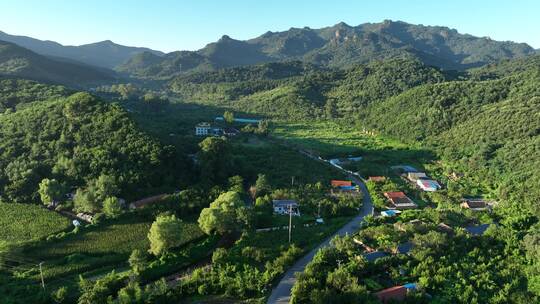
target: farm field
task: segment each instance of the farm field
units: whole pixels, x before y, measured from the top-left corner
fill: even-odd
[[[70,220],[54,212],[37,205],[10,203],[0,203],[0,242],[7,242],[7,243],[28,241],[42,238],[52,233],[56,233],[64,230],[71,226]],[[19,223],[14,226],[13,223]]]
[[[79,274],[89,271],[93,271],[99,268],[108,268],[113,269],[126,266],[127,259],[132,250],[137,249],[145,251],[150,247],[147,235],[153,220],[131,214],[127,214],[117,220],[111,220],[98,226],[91,226],[87,228],[83,228],[77,233],[72,233],[26,247],[22,253],[22,258],[35,260],[39,259],[44,260],[44,277],[49,278],[57,278],[71,275],[75,273]],[[182,246],[202,237],[203,233],[194,222],[184,222],[185,233],[181,242]]]
[[[436,158],[433,153],[422,148],[418,145],[403,143],[397,140],[377,135],[364,134],[353,125],[344,121],[310,121],[308,122],[276,122],[271,134],[278,139],[282,139],[300,148],[308,150],[325,158],[334,158],[352,156],[359,156],[363,157],[362,161],[347,165],[346,168],[358,172],[365,177],[371,175],[388,175],[389,167],[395,165],[407,164],[422,169]]]

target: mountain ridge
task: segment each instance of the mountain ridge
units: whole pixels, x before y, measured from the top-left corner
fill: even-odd
[[[352,26],[342,22],[335,25],[318,29],[305,28],[291,28],[285,31],[275,32],[268,31],[260,36],[246,40],[236,40],[225,34],[218,41],[210,43],[196,51],[171,52],[159,58],[154,56],[155,62],[140,67],[141,57],[148,56],[141,53],[136,55],[117,68],[116,70],[139,77],[168,77],[187,72],[263,63],[274,61],[301,60],[311,63],[341,68],[357,63],[364,63],[377,59],[384,59],[394,57],[416,57],[426,64],[449,70],[461,70],[499,61],[499,60],[517,58],[535,54],[537,51],[527,44],[493,40],[488,37],[476,37],[472,35],[459,33],[456,29],[440,26],[415,25],[400,21],[385,20],[379,23],[368,23]],[[197,57],[197,61],[192,61],[188,68],[184,63],[187,57]]]
[[[56,57],[62,57],[74,60],[83,63],[111,69],[137,54],[146,51],[158,55],[163,55],[163,52],[144,47],[138,47],[126,46],[114,43],[110,40],[105,40],[93,43],[85,44],[77,46],[71,45],[63,45],[57,42],[49,40],[42,40],[26,36],[12,35],[0,31],[0,40],[13,43],[42,55]]]

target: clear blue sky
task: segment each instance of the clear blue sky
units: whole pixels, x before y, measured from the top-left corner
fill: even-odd
[[[540,0],[450,0],[446,1],[430,0],[352,0],[348,1],[336,0],[274,0],[270,1],[226,0],[70,0],[0,0],[0,30],[12,34],[24,35],[45,40],[51,40],[70,45],[77,45],[110,39],[120,44],[149,47],[165,51],[198,49],[226,34],[236,39],[247,39],[255,37],[269,30],[277,31],[306,26],[316,28],[333,25],[341,21],[354,25],[369,22],[379,22],[385,19],[400,20],[416,24],[449,26],[461,32],[481,36],[487,36],[497,40],[509,40],[528,43],[535,48],[540,48]]]

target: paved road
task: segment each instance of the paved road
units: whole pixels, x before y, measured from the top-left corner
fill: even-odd
[[[331,239],[336,236],[343,236],[347,234],[351,234],[357,231],[364,217],[369,214],[373,214],[373,207],[371,198],[364,183],[359,179],[351,174],[350,177],[356,184],[358,184],[364,194],[363,201],[363,208],[359,214],[334,234],[329,237],[321,244],[299,260],[286,272],[280,282],[273,290],[267,302],[268,304],[281,303],[290,303],[292,288],[296,280],[295,275],[296,272],[303,272],[307,264],[311,261],[318,250],[329,245]]]

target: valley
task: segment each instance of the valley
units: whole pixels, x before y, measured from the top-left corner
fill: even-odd
[[[108,41],[76,47],[1,33],[0,56],[0,303],[391,303],[536,303],[540,297],[540,205],[540,56],[527,44],[499,41],[462,34],[450,28],[418,25],[390,20],[353,26],[342,23],[320,29],[300,28],[266,33],[253,39],[236,40],[226,36],[197,51],[162,52],[118,45]]]

